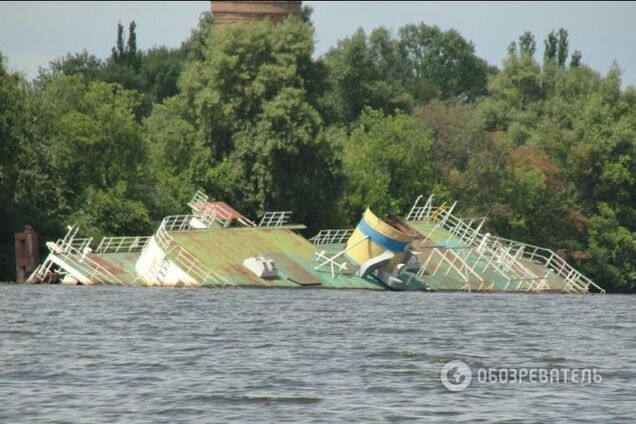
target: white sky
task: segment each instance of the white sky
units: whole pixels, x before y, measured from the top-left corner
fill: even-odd
[[[438,25],[443,29],[454,28],[475,44],[477,55],[500,67],[507,45],[527,29],[536,35],[539,53],[542,53],[544,36],[552,29],[567,28],[570,34],[570,50],[579,49],[583,54],[583,61],[604,74],[615,60],[623,70],[624,84],[636,85],[636,56],[633,52],[636,41],[636,3],[632,2],[516,2],[449,3],[445,2],[331,2],[307,1],[314,9],[313,20],[316,28],[317,54],[324,53],[339,40],[361,27],[368,31],[382,24],[395,32],[403,24],[421,22]],[[44,66],[51,60],[68,52],[78,52],[85,49],[101,58],[108,56],[115,40],[117,21],[126,24],[133,19],[137,24],[138,46],[143,49],[158,45],[178,47],[196,25],[200,13],[209,9],[208,1],[126,2],[0,2],[0,52],[8,57],[10,69],[22,72],[29,77],[35,77],[39,66]]]

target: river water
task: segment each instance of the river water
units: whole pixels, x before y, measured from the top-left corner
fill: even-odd
[[[634,422],[636,418],[636,297],[620,295],[599,296],[408,293],[307,289],[260,289],[203,290],[0,285],[0,423],[90,423],[359,422]],[[595,368],[601,382],[477,382],[477,368],[545,367],[550,369]],[[473,368],[473,381],[464,391],[451,392],[440,383],[440,369],[450,360],[461,360]]]

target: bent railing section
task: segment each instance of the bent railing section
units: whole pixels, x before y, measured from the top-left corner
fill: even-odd
[[[126,284],[120,280],[104,267],[100,265],[89,257],[88,253],[78,250],[61,238],[55,244],[59,250],[56,249],[55,255],[60,258],[65,262],[82,272],[87,278],[95,283],[122,285]]]
[[[489,236],[493,243],[497,243],[509,249],[510,254],[522,259],[530,261],[549,269],[556,275],[565,280],[566,284],[575,289],[580,289],[588,292],[591,286],[603,295],[606,291],[572,266],[564,259],[555,252],[549,249],[495,236]]]
[[[529,290],[540,291],[549,288],[546,280],[551,272],[563,280],[565,285],[564,291],[571,292],[588,293],[592,287],[603,295],[605,290],[573,267],[553,251],[549,249],[491,235],[480,232],[485,222],[485,218],[459,218],[452,214],[456,202],[449,207],[445,205],[433,206],[431,195],[423,206],[420,203],[423,197],[419,196],[407,215],[407,221],[423,222],[432,223],[433,227],[425,237],[430,238],[437,229],[443,229],[449,233],[448,242],[454,238],[459,240],[466,246],[473,248],[465,251],[463,258],[467,259],[472,254],[478,254],[478,262],[483,258],[488,261],[482,272],[487,271],[489,267],[508,279],[508,286],[515,281],[519,281],[518,288],[525,284]],[[548,270],[546,275],[538,276],[519,260],[529,261],[539,265]],[[472,264],[475,269],[477,264]]]
[[[254,222],[241,215],[237,216],[235,211],[231,210],[229,206],[221,202],[211,202],[208,196],[202,190],[198,190],[188,204],[192,211],[199,221],[208,228],[216,223],[225,228],[229,227],[234,219],[246,227],[253,227],[257,225]]]
[[[269,211],[264,213],[257,227],[280,227],[288,223],[292,215],[292,211]]]
[[[151,238],[151,236],[134,236],[130,237],[104,237],[94,252],[99,253],[124,253],[139,252],[143,250],[143,249]]]
[[[324,229],[326,230],[321,230],[309,240],[312,244],[316,245],[333,244],[343,244],[350,238],[354,231],[354,229]]]
[[[186,249],[177,243],[168,231],[201,231],[191,227],[192,215],[178,215],[176,216],[169,216],[164,219],[153,237],[166,256],[171,260],[186,274],[202,285],[217,287],[222,287],[235,286],[235,284],[205,265]]]
[[[50,255],[70,266],[84,277],[93,283],[98,284],[103,284],[126,285],[120,280],[107,269],[89,257],[90,251],[88,247],[90,243],[85,241],[90,239],[85,239],[80,241],[64,238],[56,241],[48,246],[51,252]],[[39,268],[36,272],[44,271],[48,272],[52,262],[57,262],[52,258],[47,258],[41,270]],[[82,250],[77,249],[75,246],[83,246]]]

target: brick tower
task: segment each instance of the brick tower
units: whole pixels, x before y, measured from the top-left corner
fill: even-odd
[[[243,23],[265,18],[269,18],[273,21],[279,21],[290,15],[299,15],[301,12],[301,7],[302,1],[279,1],[253,0],[251,1],[211,1],[211,9],[215,25],[221,25],[237,23]]]

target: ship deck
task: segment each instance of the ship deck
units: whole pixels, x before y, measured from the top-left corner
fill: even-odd
[[[467,282],[460,279],[444,261],[437,261],[433,257],[432,262],[435,267],[439,266],[439,270],[435,275],[427,274],[422,277],[429,288],[440,291],[467,290],[468,288],[472,291],[516,291],[516,284],[509,284],[508,279],[491,268],[485,271],[477,264],[479,256],[475,248],[471,247],[463,250],[465,260],[468,265],[476,268],[477,273],[485,280],[481,281],[474,276]],[[462,241],[455,237],[448,231],[432,223],[418,222],[409,222],[420,234],[428,235],[430,246],[435,246],[457,250],[466,246]],[[521,258],[517,260],[539,277],[548,276],[544,279],[550,288],[543,291],[556,292],[562,292],[565,287],[565,280],[557,276],[552,272],[539,264]],[[523,288],[518,291],[525,291]]]
[[[91,253],[90,258],[95,262],[103,267],[107,270],[119,280],[128,285],[133,285],[136,278],[135,265],[140,255],[140,252],[127,252],[125,253]]]
[[[315,270],[317,248],[290,228],[242,228],[212,229],[200,231],[174,231],[170,233],[175,242],[187,250],[206,266],[238,286],[271,287],[297,287],[304,286],[349,289],[385,289],[382,284],[359,278],[352,273],[337,273],[334,279],[329,271]],[[277,279],[261,279],[242,266],[243,259],[261,255],[274,259],[282,277]]]
[[[362,252],[367,259],[359,259],[352,248],[359,249],[355,240],[349,248],[344,244],[353,237],[354,229],[323,230],[309,240],[296,233],[305,226],[288,224],[291,211],[266,212],[257,225],[224,203],[210,201],[205,193],[197,192],[190,203],[194,215],[166,216],[153,236],[105,237],[93,252],[90,238],[77,238],[78,227],[70,227],[65,238],[46,244],[51,253],[29,278],[29,282],[45,282],[54,279],[56,270],[61,270],[69,284],[74,281],[80,284],[153,285],[172,287],[277,287],[286,288],[309,287],[382,290],[389,288],[375,278],[387,280],[385,274],[371,274],[363,278],[357,276],[358,268],[371,266],[374,259],[382,259],[377,251]],[[404,287],[391,286],[398,289],[448,291],[589,293],[591,288],[600,293],[606,291],[568,264],[565,259],[552,250],[480,232],[486,218],[459,218],[451,214],[456,202],[449,206],[432,206],[432,195],[422,207],[419,196],[405,220],[413,233],[407,246],[385,248],[400,254],[406,251],[402,271],[391,277],[401,279]],[[252,271],[242,264],[247,258],[262,256],[274,261],[279,274],[274,278],[260,278],[261,270]],[[245,226],[233,227],[235,221]]]

